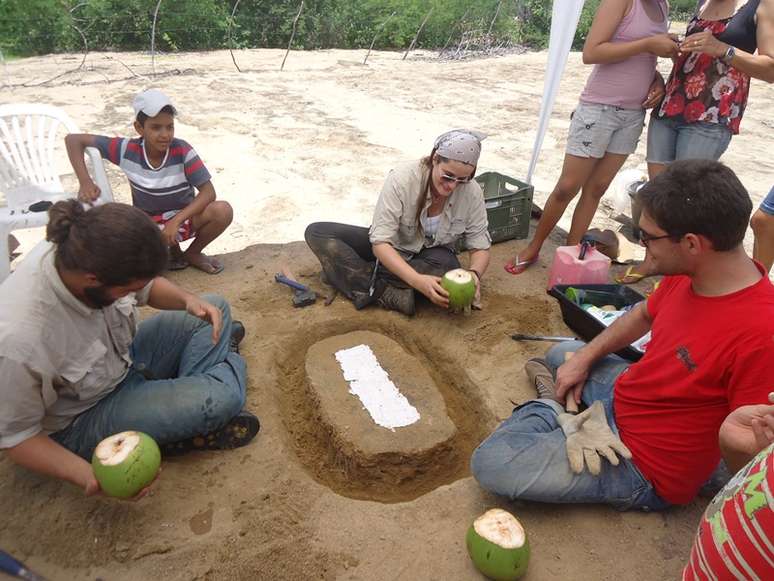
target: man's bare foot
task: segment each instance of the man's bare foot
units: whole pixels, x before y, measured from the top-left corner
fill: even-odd
[[[183,257],[188,264],[208,274],[217,274],[223,271],[224,267],[222,263],[218,259],[209,257],[201,253],[193,254],[186,252]]]

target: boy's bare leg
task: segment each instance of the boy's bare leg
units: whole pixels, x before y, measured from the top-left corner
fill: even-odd
[[[229,202],[218,200],[209,204],[201,214],[192,217],[193,227],[197,234],[190,246],[183,254],[183,258],[192,266],[210,274],[220,272],[223,268],[221,263],[217,259],[208,257],[202,253],[203,249],[223,232],[231,224],[233,217],[233,210]]]

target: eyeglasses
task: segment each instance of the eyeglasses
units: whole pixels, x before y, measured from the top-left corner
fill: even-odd
[[[677,236],[673,234],[668,234],[660,236],[653,236],[641,229],[639,231],[639,240],[641,244],[647,248],[649,246],[650,242],[663,239],[670,238],[676,238]]]
[[[459,184],[463,184],[468,183],[472,180],[472,176],[469,176],[461,178],[447,173],[445,172],[441,172],[440,177],[443,181],[450,182],[455,182]]]

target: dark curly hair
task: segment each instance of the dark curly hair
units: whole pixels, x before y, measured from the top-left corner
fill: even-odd
[[[643,208],[659,227],[675,238],[691,233],[703,236],[710,240],[715,251],[728,251],[734,249],[743,241],[752,210],[752,202],[747,191],[733,171],[720,162],[707,160],[681,160],[670,164],[666,170],[647,183],[638,193]]]
[[[102,284],[109,286],[122,286],[136,281],[154,278],[165,270],[168,259],[168,249],[156,224],[142,211],[129,205],[116,203],[108,203],[86,211],[78,200],[72,199],[55,203],[49,210],[49,221],[46,231],[46,239],[56,244],[55,262],[58,268],[81,271],[94,274]]]

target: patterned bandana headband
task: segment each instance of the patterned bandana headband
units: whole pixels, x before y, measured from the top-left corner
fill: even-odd
[[[462,129],[456,129],[443,134],[436,139],[434,146],[436,149],[437,154],[448,159],[461,162],[476,167],[481,151],[481,142],[486,138],[486,134],[477,131]]]

